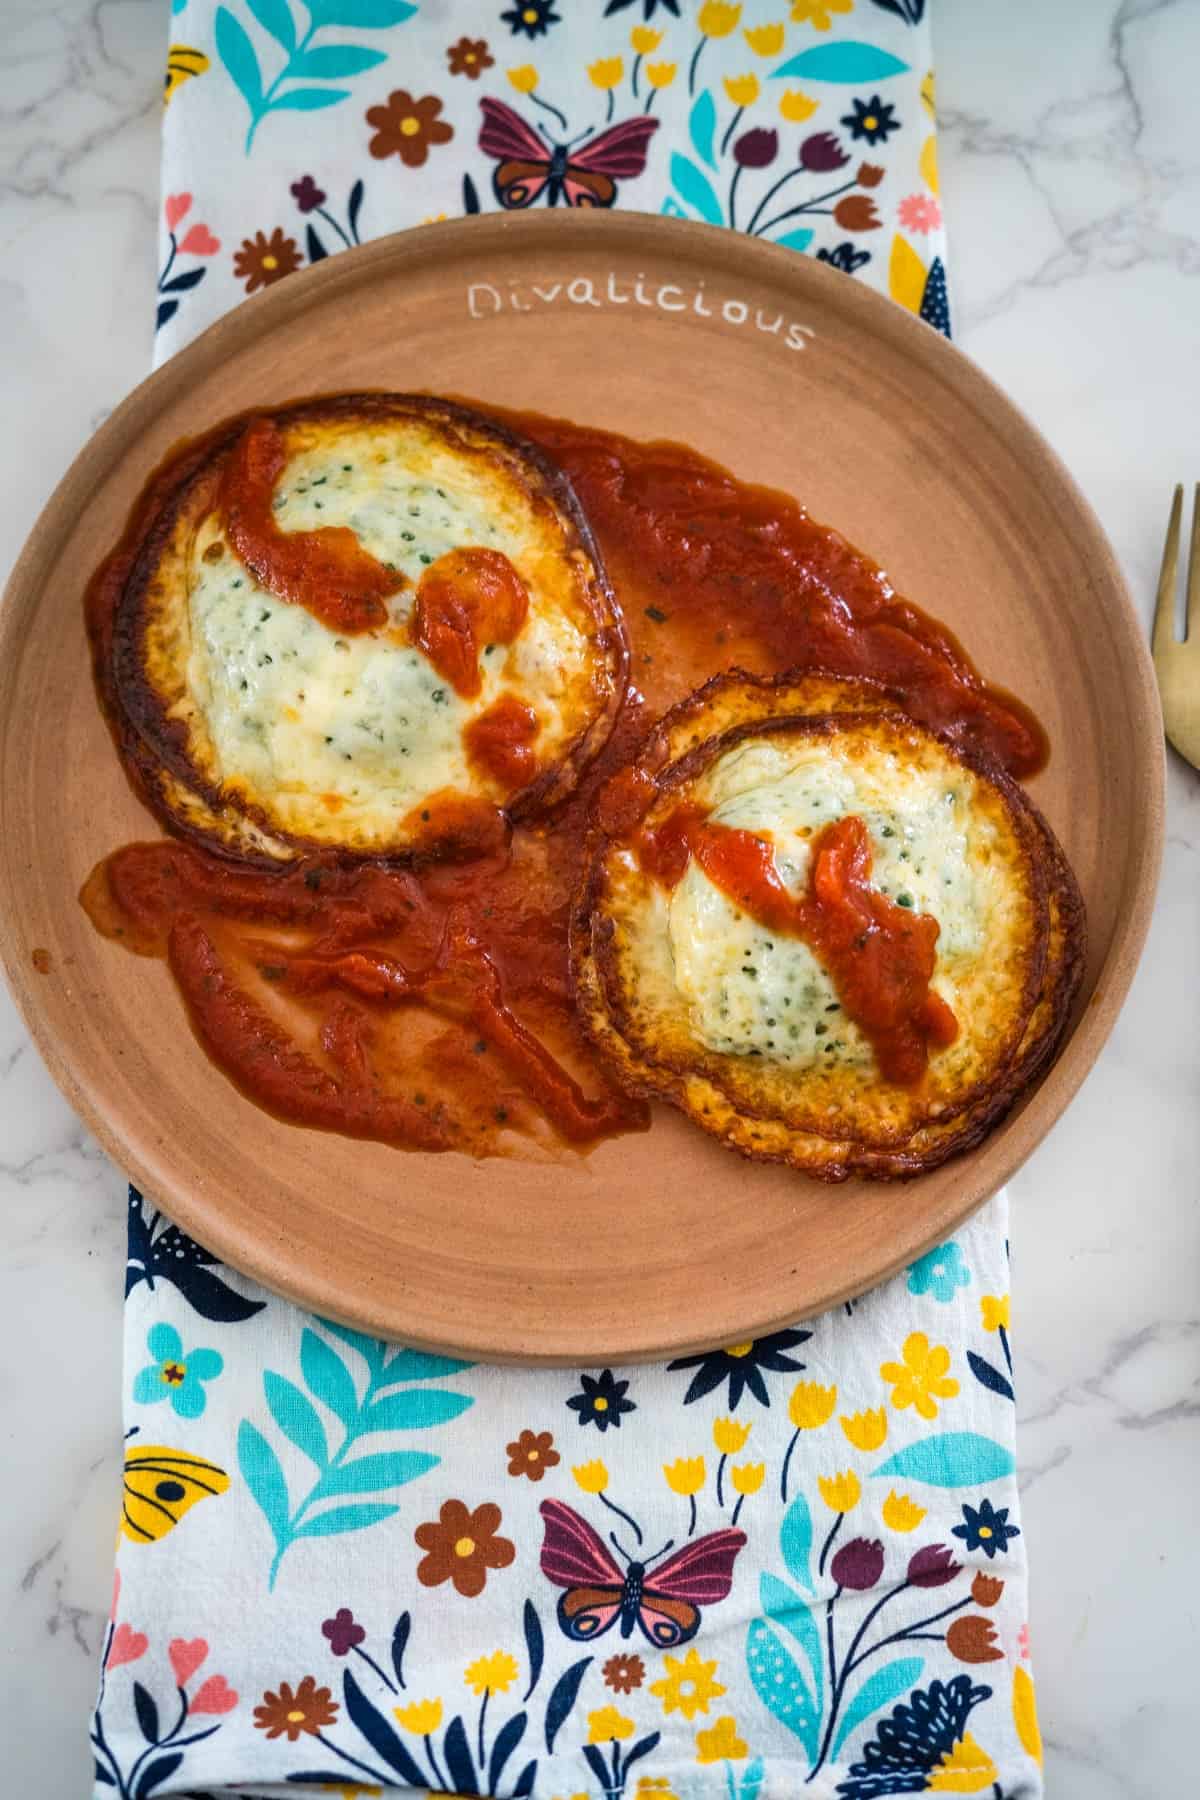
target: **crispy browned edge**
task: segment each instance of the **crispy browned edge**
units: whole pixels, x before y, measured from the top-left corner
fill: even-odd
[[[141,669],[140,647],[145,590],[179,514],[201,483],[216,484],[222,464],[251,417],[269,417],[279,424],[351,415],[379,418],[423,416],[476,435],[515,458],[533,496],[549,505],[565,527],[568,549],[581,552],[591,573],[584,594],[596,626],[593,640],[600,662],[595,685],[603,704],[556,762],[499,809],[513,823],[548,810],[566,798],[609,738],[624,700],[629,658],[624,621],[592,531],[565,473],[535,443],[461,404],[423,395],[368,392],[325,397],[279,408],[259,407],[232,423],[228,432],[211,440],[201,463],[184,478],[149,525],[116,608],[110,669],[101,685],[116,715],[118,746],[128,760],[135,787],[170,832],[231,860],[281,867],[283,860],[235,849],[201,828],[180,819],[160,793],[157,777],[163,767],[219,814],[228,808],[228,799],[190,764],[182,727],[165,717],[161,700]],[[357,862],[404,863],[469,852],[478,846],[452,834],[376,851],[338,851],[318,841],[283,832],[252,805],[237,808],[270,838],[302,855],[348,856]]]
[[[934,733],[955,758],[996,785],[1010,803],[1032,850],[1045,910],[1044,961],[1034,992],[1023,1009],[1024,1026],[1005,1069],[959,1113],[916,1130],[902,1146],[882,1149],[795,1130],[773,1120],[745,1122],[722,1094],[734,1117],[732,1125],[710,1122],[688,1091],[698,1084],[720,1095],[712,1082],[649,1063],[636,1056],[611,1017],[598,947],[595,911],[601,859],[610,839],[595,820],[585,850],[583,871],[571,917],[571,969],[576,1009],[584,1029],[621,1086],[640,1097],[672,1103],[724,1145],[749,1160],[789,1164],[816,1179],[839,1183],[856,1174],[882,1180],[910,1179],[974,1147],[999,1123],[1029,1086],[1045,1072],[1061,1043],[1082,978],[1086,949],[1086,921],[1083,900],[1071,867],[1050,825],[1024,790],[992,759],[981,753],[968,753]],[[670,746],[675,734],[698,722],[725,691],[737,687],[768,696],[809,677],[838,684],[860,713],[898,711],[897,699],[881,683],[820,670],[789,671],[776,677],[755,676],[735,668],[713,678],[662,717],[646,736],[632,764],[656,779],[671,775]],[[691,744],[679,764],[722,743],[720,735]],[[787,718],[768,709],[740,735]],[[798,1153],[799,1139],[830,1159],[816,1164]]]

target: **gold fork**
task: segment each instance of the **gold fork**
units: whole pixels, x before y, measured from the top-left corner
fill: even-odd
[[[1194,489],[1187,581],[1187,605],[1183,640],[1177,639],[1175,627],[1177,575],[1183,495],[1182,483],[1175,488],[1159,580],[1153,635],[1153,653],[1167,737],[1179,753],[1194,766],[1200,769],[1200,483]]]

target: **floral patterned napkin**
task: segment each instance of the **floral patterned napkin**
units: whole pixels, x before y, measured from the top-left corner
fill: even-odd
[[[97,1795],[469,1793],[565,1800],[781,1800],[801,1793],[850,1800],[923,1792],[1031,1800],[1042,1792],[1016,1489],[1004,1196],[895,1281],[831,1315],[661,1367],[536,1373],[486,1368],[389,1345],[304,1313],[224,1268],[131,1192],[126,1313],[126,1487],[114,1600],[92,1733]],[[821,258],[948,330],[924,0],[477,0],[174,0],[166,98],[158,356],[167,356],[234,302],[364,238],[483,206],[616,204],[727,225]]]

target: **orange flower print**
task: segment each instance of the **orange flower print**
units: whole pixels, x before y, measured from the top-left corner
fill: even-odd
[[[443,102],[431,94],[416,100],[407,90],[395,90],[389,96],[386,105],[368,108],[366,122],[375,128],[375,135],[370,139],[369,150],[373,157],[381,159],[396,155],[409,167],[420,167],[427,161],[430,147],[450,142],[454,135],[453,127],[438,117],[442,110]]]
[[[450,75],[463,75],[473,81],[478,80],[483,71],[493,66],[495,60],[490,54],[487,42],[483,39],[472,39],[464,36],[446,50]]]
[[[294,272],[301,266],[302,259],[295,240],[276,227],[268,238],[260,230],[253,239],[245,238],[234,257],[234,275],[243,282],[248,295],[273,284]]]
[[[290,1743],[296,1743],[302,1734],[317,1735],[321,1728],[331,1726],[336,1720],[339,1708],[328,1687],[317,1687],[315,1678],[310,1675],[303,1678],[294,1693],[290,1683],[281,1682],[278,1692],[264,1691],[262,1703],[254,1709],[255,1727],[266,1732],[270,1740],[286,1735]]]
[[[878,228],[882,223],[872,200],[865,195],[852,193],[839,200],[834,209],[834,218],[846,230],[861,231]]]
[[[425,1586],[437,1586],[449,1581],[463,1597],[476,1597],[483,1591],[489,1571],[507,1567],[515,1560],[515,1545],[497,1534],[501,1518],[501,1508],[491,1503],[484,1503],[472,1511],[461,1500],[451,1499],[442,1504],[438,1521],[421,1523],[414,1533],[416,1544],[427,1553],[417,1567],[418,1580]]]
[[[527,1429],[522,1431],[517,1439],[506,1446],[509,1459],[508,1474],[515,1477],[524,1476],[535,1482],[541,1481],[547,1469],[558,1465],[561,1460],[559,1453],[553,1448],[553,1434],[548,1431],[537,1433]]]
[[[603,1664],[603,1678],[606,1685],[614,1692],[627,1694],[642,1686],[645,1675],[645,1666],[641,1657],[636,1654],[614,1654]]]

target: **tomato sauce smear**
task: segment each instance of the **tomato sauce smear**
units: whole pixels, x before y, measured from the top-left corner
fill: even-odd
[[[566,937],[593,798],[629,760],[652,720],[714,674],[735,665],[766,675],[810,667],[873,676],[902,691],[906,711],[965,745],[983,746],[1018,778],[1043,766],[1047,740],[1022,703],[983,681],[949,631],[895,594],[874,563],[784,495],[745,484],[686,447],[646,443],[534,415],[498,414],[502,421],[540,444],[566,471],[594,531],[630,631],[631,683],[614,735],[569,802],[544,821],[520,825],[472,859],[409,871],[319,857],[280,872],[239,865],[174,839],[126,846],[97,867],[80,896],[98,929],[136,952],[165,959],[184,997],[193,1031],[211,1058],[258,1104],[288,1121],[418,1149],[483,1154],[553,1154],[648,1125],[648,1108],[613,1091],[585,1041],[573,1010]],[[922,998],[923,927],[909,914],[913,940],[899,962],[886,930],[861,983],[830,968],[895,1079],[908,1079],[929,1044],[948,1041],[954,1018]],[[470,688],[480,645],[520,631],[521,596],[501,569],[454,565],[452,584],[429,583],[428,654]],[[113,612],[141,532],[200,452],[188,444],[151,481],[115,558],[94,578],[86,604],[102,695]],[[818,955],[836,959],[845,919],[876,902],[848,821],[845,841],[826,845],[833,889],[803,926],[822,939]],[[478,720],[467,754],[516,784],[533,739],[529,720],[512,708]],[[375,576],[348,579],[338,550],[340,593],[366,619],[385,596]],[[723,879],[746,883],[749,868],[767,913],[781,902],[755,852],[733,874],[712,854]],[[676,862],[693,852],[685,830],[673,849]],[[262,470],[270,469],[271,445],[262,439]]]

